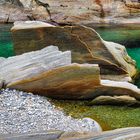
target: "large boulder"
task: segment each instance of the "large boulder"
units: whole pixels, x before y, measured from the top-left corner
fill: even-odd
[[[99,65],[101,69],[101,74],[104,75],[112,75],[110,74],[119,75],[125,75],[125,77],[131,77],[135,75],[136,73],[135,62],[128,55],[124,46],[120,45],[116,43],[104,41],[95,30],[92,29],[84,26],[66,26],[62,27],[58,26],[52,26],[44,23],[38,22],[30,22],[26,21],[25,23],[17,22],[15,23],[13,29],[12,27],[12,31],[14,42],[14,49],[16,54],[21,54],[26,52],[38,50],[50,45],[53,45],[58,46],[61,51],[71,50],[72,54],[72,62],[81,63],[90,63],[99,64]],[[113,78],[113,76],[110,76],[110,78]]]
[[[51,71],[45,72],[38,75],[34,75],[34,77],[15,81],[8,84],[7,87],[34,93],[52,98],[59,99],[95,99],[96,97],[103,96],[120,96],[125,95],[133,97],[133,98],[129,99],[133,101],[133,99],[140,101],[140,89],[139,89],[134,85],[126,82],[122,82],[106,80],[100,80],[99,77],[99,69],[98,67],[91,64],[89,65],[83,65],[73,64],[71,65],[62,67],[54,69]],[[127,97],[126,100],[128,100]]]
[[[34,93],[35,94],[43,95],[49,97],[59,99],[94,99],[100,96],[120,96],[125,95],[133,97],[136,100],[140,100],[140,89],[133,85],[127,82],[123,82],[106,80],[101,80],[100,73],[100,67],[96,64],[83,64],[71,63],[71,52],[67,51],[63,52],[58,50],[58,47],[54,46],[48,46],[41,50],[27,53],[5,59],[4,61],[0,63],[0,76],[3,82],[1,87],[5,87]]]
[[[58,50],[58,47],[54,46],[50,46],[48,47],[43,49],[39,51],[27,53],[18,56],[6,58],[5,61],[4,61],[0,63],[0,78],[4,80],[5,80],[5,85],[7,85],[7,84],[17,80],[21,80],[31,77],[29,78],[36,76],[36,75],[53,69],[59,67],[72,64],[71,63],[71,53],[70,51],[62,52]]]
[[[60,99],[88,99],[92,98],[92,94],[94,94],[94,91],[96,86],[100,86],[100,78],[99,67],[95,65],[91,64],[72,64],[70,65],[61,67],[48,71],[41,73],[30,78],[31,77],[21,80],[17,80],[8,84],[7,87],[10,88],[18,89],[23,91],[30,92],[37,94],[42,95],[53,98]]]

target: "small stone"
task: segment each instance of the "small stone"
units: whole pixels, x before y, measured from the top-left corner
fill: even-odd
[[[36,132],[40,131],[49,130],[58,130],[71,132],[72,131],[76,131],[80,132],[85,131],[97,132],[101,132],[102,131],[98,129],[98,125],[93,125],[94,120],[90,119],[82,119],[84,120],[79,119],[75,119],[70,116],[65,115],[62,111],[58,109],[53,105],[49,101],[48,99],[37,95],[29,94],[25,92],[18,91],[18,90],[3,89],[0,91],[1,93],[0,98],[2,101],[2,103],[0,103],[0,108],[3,110],[0,110],[0,132],[1,134],[18,133]]]

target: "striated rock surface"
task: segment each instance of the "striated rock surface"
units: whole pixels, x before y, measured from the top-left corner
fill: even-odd
[[[17,89],[42,95],[53,98],[60,99],[87,99],[92,98],[92,93],[96,87],[100,85],[99,72],[99,67],[91,64],[90,65],[86,64],[70,64],[72,65],[65,66],[58,68],[42,73],[41,73],[38,75],[33,75],[35,76],[31,78],[27,78],[24,80],[17,80],[13,82],[10,82],[7,86],[8,88],[12,88]]]
[[[0,65],[0,76],[3,82],[1,87],[6,87],[34,93],[35,94],[43,95],[49,97],[59,99],[93,99],[100,96],[120,96],[125,95],[133,97],[132,100],[140,100],[140,89],[133,85],[127,82],[122,82],[106,80],[101,80],[100,75],[100,67],[96,64],[81,64],[71,63],[71,52],[67,51],[63,52],[58,50],[58,47],[54,46],[50,46],[38,51],[30,52],[20,55],[14,57],[10,57],[6,59]]]
[[[27,53],[24,54],[19,56],[11,57],[7,58],[3,63],[0,63],[0,75],[1,79],[4,79],[6,85],[17,80],[21,80],[25,79],[29,77],[33,77],[38,74],[51,70],[55,68],[71,64],[71,53],[70,51],[62,52],[58,50],[58,47],[54,46],[50,46],[48,47],[43,49],[39,51]]]
[[[140,139],[140,128],[138,127],[134,127],[130,128],[126,128],[118,129],[110,131],[108,131],[100,133],[95,133],[97,134],[91,133],[83,133],[71,132],[71,133],[60,131],[50,131],[44,132],[46,131],[34,133],[16,134],[14,134],[0,135],[0,139],[1,138],[4,140],[15,140],[22,139],[39,140],[88,140],[86,139],[91,140],[101,139],[106,140],[115,140],[113,139],[122,140],[122,139],[129,140],[136,140]]]
[[[133,97],[133,98],[128,99],[133,102],[134,102],[134,104],[138,102],[136,100],[140,101],[140,89],[139,89],[134,85],[127,82],[110,81],[97,79],[98,77],[99,79],[99,75],[97,75],[98,68],[94,66],[84,66],[80,68],[76,63],[75,65],[71,66],[62,67],[57,69],[55,69],[49,72],[45,72],[44,74],[36,75],[32,78],[28,78],[25,80],[20,80],[15,82],[11,82],[11,83],[7,85],[7,87],[34,93],[52,98],[59,99],[93,99],[97,100],[94,98],[101,96],[120,96],[125,95]],[[127,102],[127,98],[124,103]]]
[[[140,4],[139,0],[88,0],[84,1],[78,0],[71,0],[69,1],[59,0],[13,0],[2,0],[0,3],[1,4],[0,13],[0,21],[2,22],[4,21],[11,22],[19,20],[26,20],[24,19],[50,21],[61,24],[82,24],[101,23],[115,23],[119,24],[128,23],[140,23]],[[19,15],[20,12],[20,17]]]
[[[83,26],[67,26],[63,27],[57,26],[52,26],[44,23],[36,22],[27,22],[27,21],[23,23],[17,22],[15,23],[13,29],[12,27],[12,32],[14,41],[14,45],[15,53],[17,54],[21,54],[30,51],[41,49],[47,46],[52,45],[58,46],[61,51],[71,50],[72,54],[72,62],[81,63],[90,63],[99,64],[99,65],[101,69],[101,74],[104,75],[108,74],[109,75],[113,74],[116,75],[120,75],[123,77],[131,77],[135,75],[136,73],[135,62],[128,55],[124,46],[120,45],[116,43],[104,41],[98,34],[97,32],[90,28]],[[109,79],[113,78],[112,76],[108,77]]]

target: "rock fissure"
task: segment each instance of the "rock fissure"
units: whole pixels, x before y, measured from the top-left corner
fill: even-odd
[[[100,7],[100,16],[101,18],[105,18],[105,12],[103,8],[103,6],[101,0],[95,0],[95,1]]]

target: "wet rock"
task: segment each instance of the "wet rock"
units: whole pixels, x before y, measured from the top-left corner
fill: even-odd
[[[39,28],[38,26],[36,26],[35,22],[31,23],[30,21],[28,28],[28,22],[23,23],[17,22],[19,23],[15,23],[14,27],[12,28],[12,32],[14,40],[14,47],[16,54],[21,54],[26,52],[31,51],[37,50],[45,47],[51,45],[59,46],[59,49],[62,51],[71,50],[72,54],[72,62],[81,63],[90,63],[99,64],[99,65],[101,69],[101,74],[106,75],[107,75],[108,79],[110,79],[114,76],[111,75],[122,75],[125,77],[129,77],[129,79],[136,74],[135,62],[128,55],[124,46],[120,45],[116,43],[104,41],[98,34],[96,31],[90,28],[83,26],[67,26],[63,27],[57,26],[50,26],[46,27],[45,28],[43,24],[40,24]]]

